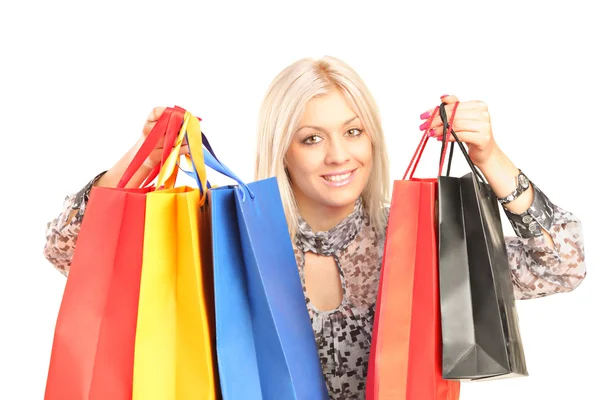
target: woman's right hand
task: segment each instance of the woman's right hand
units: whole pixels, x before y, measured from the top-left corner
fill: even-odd
[[[136,152],[137,152],[164,112],[167,107],[155,107],[148,116],[142,130],[142,135],[134,147]],[[148,174],[153,169],[161,162],[164,149],[164,137],[162,137],[155,148],[144,162],[142,169],[143,168],[148,170]],[[189,149],[185,141],[180,150],[180,155],[189,154]]]
[[[96,182],[95,186],[108,187],[116,187],[118,183],[136,154],[164,112],[167,107],[156,107],[150,112],[142,129],[142,134],[133,147],[110,169]],[[155,167],[161,163],[164,146],[164,136],[152,151],[139,170],[134,175],[127,185],[128,188],[137,188],[145,181]],[[180,154],[189,154],[189,148],[185,142],[181,147]]]

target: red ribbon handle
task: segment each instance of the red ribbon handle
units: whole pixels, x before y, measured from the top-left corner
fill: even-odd
[[[425,147],[429,138],[428,131],[429,130],[425,130],[417,148],[408,166],[402,179],[405,180],[408,174],[409,176],[409,180],[413,179],[413,176],[416,169],[423,153]],[[430,124],[436,116],[439,111],[439,106],[437,106],[431,115],[426,122]]]

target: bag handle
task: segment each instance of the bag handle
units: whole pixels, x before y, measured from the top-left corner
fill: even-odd
[[[458,107],[459,102],[456,102],[452,111],[452,114],[449,121],[448,121],[445,108],[445,104],[443,102],[440,107],[440,118],[442,121],[443,128],[442,141],[442,145],[439,164],[438,176],[441,176],[442,174],[443,165],[445,161],[446,153],[449,141],[446,134],[447,128],[451,128],[453,124],[455,115]],[[447,175],[449,175],[453,156],[454,146],[454,142],[450,142],[450,152],[447,169]]]
[[[208,143],[206,140],[205,144],[206,148],[203,149],[205,162],[208,167],[234,180],[242,187],[247,191],[251,199],[255,199],[255,195],[245,182],[243,181],[218,159],[210,147],[210,145],[206,146]],[[243,191],[242,190],[242,202],[246,199]],[[205,139],[204,134],[202,139]]]
[[[203,204],[206,198],[207,188],[206,170],[204,160],[201,143],[201,133],[199,120],[186,110],[183,122],[173,148],[159,172],[156,185],[157,189],[165,189],[170,187],[166,185],[168,183],[178,167],[179,153],[184,140],[187,140],[190,151],[190,155],[185,156],[192,168],[192,173],[197,183],[202,195],[199,203]]]
[[[224,164],[218,159],[204,132],[201,133],[202,140],[204,163],[205,165],[213,170],[222,174],[236,181],[240,187],[243,187],[248,193],[251,199],[255,198],[254,194],[247,184],[243,181]],[[194,171],[181,170],[189,176],[194,176]],[[191,146],[200,146],[199,142],[192,144],[188,144]],[[242,200],[245,200],[245,195],[243,190],[242,193]],[[207,179],[207,187],[210,188],[210,184]]]
[[[409,180],[413,179],[414,172],[415,172],[422,155],[425,147],[429,138],[427,130],[425,130],[414,154],[408,166],[402,179],[405,180],[408,174],[409,176]],[[431,123],[433,119],[434,119],[438,112],[440,107],[438,105],[434,110],[431,116],[425,121]]]
[[[165,136],[165,145],[163,151],[161,164],[156,167],[145,181],[144,187],[157,178],[156,188],[165,189],[173,187],[177,174],[179,154],[183,142],[186,138],[191,153],[185,156],[192,170],[183,172],[194,177],[202,194],[201,202],[204,202],[207,190],[210,186],[207,180],[206,171],[206,166],[234,180],[249,193],[250,197],[254,199],[255,195],[245,182],[243,181],[224,164],[218,159],[207,138],[200,128],[201,118],[192,116],[189,112],[179,106],[167,107],[151,131],[126,170],[117,187],[124,188],[156,146],[162,136]],[[242,191],[242,201],[246,197]]]
[[[117,188],[124,188],[134,175],[139,169],[163,136],[169,122],[174,108],[166,108],[162,114],[138,151],[124,173],[117,186]]]
[[[469,157],[468,152],[463,143],[459,139],[452,127],[452,124],[448,122],[447,116],[443,102],[440,108],[440,116],[443,126],[443,132],[442,141],[443,145],[442,150],[442,154],[440,160],[440,175],[442,170],[445,153],[448,142],[447,137],[449,131],[455,139],[455,143],[458,145],[470,168],[474,174],[478,178],[477,180],[483,183],[485,179]],[[449,176],[450,170],[450,165],[452,157],[452,145],[448,164],[448,168],[446,176]],[[455,105],[451,119],[451,122],[453,122],[458,102]]]
[[[179,151],[184,140],[187,139],[190,153],[186,158],[190,165],[192,171],[184,171],[195,178],[202,195],[200,200],[200,204],[204,204],[206,197],[208,186],[206,166],[234,180],[249,193],[250,197],[254,200],[255,196],[251,189],[235,174],[217,158],[206,136],[201,132],[199,120],[186,111],[185,118],[173,149],[159,174],[157,181],[157,187],[161,188],[168,180],[172,171],[178,168]],[[242,200],[246,199],[242,190]]]
[[[174,144],[179,132],[181,125],[183,122],[185,110],[179,106],[174,106],[171,116],[164,135],[164,139],[163,150],[160,163],[156,166],[154,168],[144,182],[143,181],[142,187],[146,187],[151,184],[158,175],[162,166],[165,162],[172,150]],[[175,169],[172,175],[165,184],[165,187],[173,188],[177,177],[177,170]]]

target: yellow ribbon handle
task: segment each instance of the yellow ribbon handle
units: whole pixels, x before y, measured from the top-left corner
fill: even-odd
[[[200,200],[200,205],[204,204],[207,193],[207,175],[204,159],[201,128],[198,118],[191,116],[190,120],[187,127],[187,138],[192,160],[186,154],[186,159],[188,160],[188,164],[192,167],[194,166],[200,182],[202,193]]]
[[[181,147],[187,133],[187,140],[191,155],[191,160],[188,154],[186,157],[190,166],[195,168],[197,174],[201,185],[202,193],[200,204],[204,203],[207,191],[207,178],[206,169],[204,161],[200,124],[199,120],[186,110],[181,128],[172,150],[162,167],[159,173],[156,184],[157,189],[167,189],[174,186],[174,180],[176,176],[176,170],[180,156]]]

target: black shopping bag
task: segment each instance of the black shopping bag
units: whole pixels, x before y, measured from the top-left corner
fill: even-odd
[[[518,319],[497,198],[482,175],[469,158],[467,151],[452,129],[442,104],[440,112],[444,127],[442,151],[438,181],[439,221],[439,272],[443,349],[443,378],[457,380],[475,380],[503,378],[528,375],[519,328]],[[451,133],[473,172],[459,178],[449,176],[454,143],[451,144],[447,175],[442,177],[441,169],[447,144],[447,136]]]

